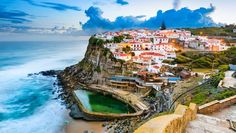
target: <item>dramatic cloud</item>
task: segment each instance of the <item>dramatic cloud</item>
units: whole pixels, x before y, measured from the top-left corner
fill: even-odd
[[[128,5],[129,3],[127,1],[123,0],[116,0],[116,3],[122,5]]]
[[[72,10],[77,11],[81,11],[81,9],[79,7],[75,6],[71,6],[63,4],[50,2],[45,2],[37,3],[32,0],[22,0],[25,1],[31,5],[41,7],[48,8],[60,11]]]
[[[4,8],[0,6],[0,22],[4,22],[19,23],[30,22],[32,21],[27,18],[30,16],[32,16],[26,13],[21,11],[15,10],[8,11],[4,9]]]
[[[103,12],[100,8],[91,6],[87,11],[86,9],[85,13],[89,19],[87,22],[82,25],[83,30],[90,32],[96,32],[108,30],[133,29],[131,28],[141,28],[158,29],[163,21],[165,23],[168,29],[169,28],[188,28],[207,27],[218,26],[208,15],[214,11],[214,7],[212,5],[208,8],[206,8],[202,7],[198,9],[194,10],[191,10],[187,8],[183,8],[179,10],[172,9],[164,12],[161,10],[158,11],[156,16],[150,18],[146,20],[141,20],[139,19],[145,16],[120,16],[115,19],[115,21],[111,21],[108,19],[102,17]]]
[[[173,8],[177,10],[178,8],[179,10],[180,4],[181,1],[179,0],[174,0],[173,4]]]

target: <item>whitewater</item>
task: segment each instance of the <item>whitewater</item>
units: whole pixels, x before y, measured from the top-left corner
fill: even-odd
[[[0,133],[63,133],[65,124],[66,124],[68,116],[67,110],[60,100],[56,98],[56,94],[52,94],[56,87],[57,86],[53,85],[56,80],[56,77],[47,77],[40,75],[35,75],[29,76],[29,74],[36,73],[47,70],[62,70],[68,66],[76,63],[84,57],[87,45],[87,40],[80,40],[82,41],[48,42],[0,42]]]

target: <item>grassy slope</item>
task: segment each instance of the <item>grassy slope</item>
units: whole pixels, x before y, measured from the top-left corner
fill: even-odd
[[[191,31],[193,35],[199,35],[214,36],[227,36],[236,37],[236,33],[233,33],[233,29],[236,29],[236,26],[228,26],[224,27],[209,27],[205,28],[189,29],[185,29]],[[225,42],[228,43],[236,43],[236,40],[230,39],[225,39]]]
[[[207,27],[201,28],[191,29],[189,28],[185,30],[189,30],[195,35],[200,35],[215,36],[229,36],[236,37],[236,33],[233,33],[233,29],[235,29],[236,27],[236,26],[227,26],[223,27]]]
[[[219,69],[217,68],[224,69],[225,66],[224,65],[232,64],[236,64],[236,47],[233,47],[228,50],[223,52],[211,53],[203,53],[195,51],[191,51],[185,52],[182,53],[177,55],[177,57],[175,61],[175,63],[182,65],[180,66],[185,66],[189,68],[202,69],[211,69],[213,65],[214,70],[215,69]]]
[[[200,105],[214,100],[220,100],[236,94],[235,90],[228,89],[224,90],[217,88],[218,84],[224,77],[224,71],[228,70],[229,69],[228,64],[236,64],[236,47],[234,47],[224,52],[212,53],[202,53],[194,51],[195,52],[184,52],[178,55],[176,60],[174,61],[177,63],[183,66],[193,69],[193,71],[202,72],[211,72],[213,61],[214,63],[214,70],[217,69],[221,71],[217,74],[212,76],[214,80],[210,83],[206,85],[199,87],[190,94],[187,95],[180,101],[184,104],[189,104],[191,101]],[[197,82],[198,81],[194,80],[192,81],[188,81],[190,82],[189,84]]]

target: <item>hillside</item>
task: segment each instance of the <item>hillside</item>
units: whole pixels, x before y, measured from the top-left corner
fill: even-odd
[[[193,29],[195,28],[189,28],[185,29],[191,31],[193,35],[197,35],[210,36],[215,36],[224,37],[224,41],[227,43],[236,43],[236,39],[231,39],[236,37],[236,33],[233,32],[233,29],[236,29],[236,26],[234,25],[225,25],[227,26],[217,27],[211,27],[197,28]]]
[[[62,86],[64,91],[68,97],[69,98],[65,100],[71,101],[69,99],[72,93],[71,92],[76,89],[79,85],[84,84],[100,83],[101,84],[105,82],[105,78],[110,77],[110,75],[117,73],[121,73],[122,69],[124,70],[123,65],[124,62],[113,57],[113,55],[110,51],[109,49],[105,48],[103,44],[106,42],[102,41],[104,40],[98,39],[92,36],[89,40],[89,43],[87,47],[87,50],[83,59],[77,64],[68,67],[58,75],[59,80]]]
[[[227,26],[217,27],[212,27],[196,28],[197,29],[189,28],[185,29],[191,31],[193,35],[199,35],[214,36],[229,36],[236,37],[236,33],[233,33],[233,29],[235,29],[236,27],[235,25],[225,25]]]
[[[234,64],[236,64],[236,47],[233,47],[225,51],[219,52],[209,52],[211,53],[203,52],[193,51],[183,52],[179,54],[178,55],[174,62],[175,63],[185,66],[191,69],[194,68],[212,68],[212,67],[216,69],[225,69],[226,66],[223,65]]]

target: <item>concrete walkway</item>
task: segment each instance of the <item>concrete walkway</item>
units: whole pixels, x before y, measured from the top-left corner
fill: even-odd
[[[196,120],[190,122],[187,127],[186,129],[186,133],[235,133],[234,131],[229,129],[229,125],[227,121],[226,120],[222,120],[218,118],[205,115],[198,114]]]
[[[234,131],[229,129],[229,124],[226,120],[226,119],[230,119],[231,120],[236,121],[236,106],[231,106],[228,108],[226,108],[218,112],[212,114],[208,116],[207,115],[203,115],[199,114],[197,115],[197,119],[193,121],[191,121],[188,125],[187,130],[186,128],[186,133],[234,133]]]
[[[236,105],[232,105],[234,106],[230,106],[229,108],[226,108],[218,112],[211,114],[210,116],[218,118],[224,120],[229,119],[235,121],[236,121]]]
[[[222,87],[227,88],[231,88],[229,87],[236,88],[236,78],[233,78],[232,75],[235,71],[226,71],[225,74],[225,78],[223,79],[223,83]]]

